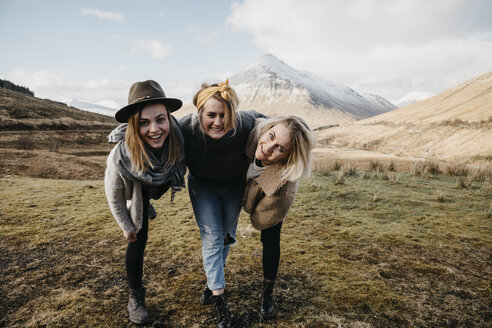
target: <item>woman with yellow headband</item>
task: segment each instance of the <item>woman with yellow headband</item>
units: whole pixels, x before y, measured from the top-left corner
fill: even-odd
[[[188,189],[198,227],[201,235],[203,263],[207,281],[199,301],[204,305],[215,303],[218,319],[218,327],[230,327],[230,315],[224,297],[225,281],[224,268],[231,244],[235,243],[236,230],[245,186],[244,178],[248,163],[248,159],[244,151],[249,135],[255,124],[255,119],[264,115],[251,111],[236,111],[238,104],[237,96],[226,80],[224,83],[210,85],[204,84],[194,97],[193,102],[197,109],[196,113],[186,116],[180,120],[180,127],[185,140],[185,159],[189,170],[188,181]]]

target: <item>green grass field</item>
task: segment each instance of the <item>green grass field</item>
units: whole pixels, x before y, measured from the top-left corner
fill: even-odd
[[[274,294],[278,313],[275,319],[264,322],[259,317],[262,272],[259,233],[252,228],[245,212],[241,214],[238,230],[238,244],[231,251],[226,269],[227,298],[235,327],[490,327],[492,321],[491,300],[492,225],[490,184],[477,181],[463,188],[450,176],[424,178],[398,172],[398,179],[371,178],[370,174],[349,176],[335,185],[337,172],[318,173],[301,183],[298,196],[283,226],[281,264]],[[107,206],[102,181],[70,181],[13,177],[0,179],[0,326],[13,327],[129,327],[126,308],[128,294],[124,268],[125,241]],[[158,320],[166,327],[215,327],[215,314],[212,306],[201,306],[197,301],[205,280],[202,267],[200,239],[187,193],[183,191],[170,203],[168,194],[153,202],[159,216],[151,222],[145,260],[145,282],[147,289],[147,305],[152,321]]]

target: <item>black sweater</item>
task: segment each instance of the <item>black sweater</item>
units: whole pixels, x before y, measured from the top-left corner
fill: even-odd
[[[238,183],[242,181],[248,164],[248,159],[245,153],[245,148],[249,134],[255,125],[255,119],[261,117],[266,117],[264,115],[254,111],[238,111],[236,115],[240,115],[240,123],[237,124],[236,131],[232,130],[219,140],[215,140],[201,133],[198,119],[194,128],[192,125],[192,114],[183,117],[179,122],[180,127],[185,140],[185,157],[187,166],[194,181],[204,185],[224,186]]]

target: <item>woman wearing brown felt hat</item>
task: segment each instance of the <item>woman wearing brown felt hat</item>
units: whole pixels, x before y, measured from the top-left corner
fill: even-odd
[[[159,84],[151,80],[134,83],[129,90],[128,105],[120,109],[115,115],[116,121],[128,124],[122,126],[125,134],[121,133],[117,144],[108,156],[105,177],[105,190],[111,212],[123,232],[124,237],[128,242],[125,260],[128,284],[130,289],[130,295],[128,305],[129,318],[134,324],[145,324],[150,320],[145,305],[145,290],[142,283],[144,252],[147,240],[149,223],[150,198],[159,199],[168,189],[172,190],[171,201],[175,192],[181,189],[184,185],[185,164],[184,159],[184,140],[176,120],[170,113],[179,109],[182,105],[181,100],[167,97]]]

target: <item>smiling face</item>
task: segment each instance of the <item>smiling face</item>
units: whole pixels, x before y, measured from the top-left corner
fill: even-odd
[[[291,143],[292,143],[289,131],[285,125],[281,124],[277,124],[268,130],[260,137],[255,154],[256,159],[260,160],[264,166],[268,166],[284,159],[288,158],[291,148]]]
[[[153,149],[156,150],[161,149],[169,133],[170,129],[168,113],[166,107],[162,104],[156,103],[147,105],[142,109],[139,120],[139,134],[143,141]]]
[[[224,103],[212,97],[207,100],[203,106],[203,109],[201,113],[201,123],[203,132],[211,138],[217,140],[222,138],[229,130],[224,128],[224,119],[226,108]]]

